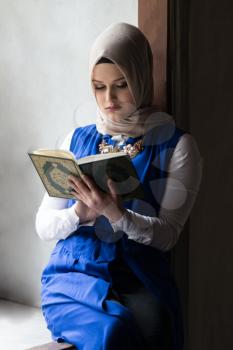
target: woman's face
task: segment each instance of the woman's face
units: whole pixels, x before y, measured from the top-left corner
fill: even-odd
[[[133,98],[128,87],[126,80],[122,73],[115,64],[107,63],[102,63],[96,65],[93,70],[92,81],[94,91],[97,103],[102,113],[114,121],[118,121],[122,119],[122,118],[131,114],[136,110],[136,106]]]

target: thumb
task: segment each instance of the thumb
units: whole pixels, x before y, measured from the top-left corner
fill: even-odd
[[[115,199],[117,199],[116,188],[114,183],[111,178],[109,178],[107,179],[107,183],[111,196]]]

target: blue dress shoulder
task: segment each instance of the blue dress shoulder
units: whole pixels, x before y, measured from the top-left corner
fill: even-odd
[[[172,333],[172,350],[181,350],[183,345],[183,332],[181,312],[178,291],[172,275],[166,254],[150,246],[138,243],[129,239],[124,232],[114,233],[110,224],[105,217],[99,217],[93,226],[82,226],[64,240],[58,241],[44,270],[41,279],[42,283],[41,298],[42,310],[53,339],[64,341],[74,344],[78,350],[122,350],[145,349],[144,343],[132,314],[127,307],[108,298],[109,292],[113,283],[110,267],[111,263],[115,261],[120,253],[127,265],[147,288],[165,308],[169,316]],[[133,163],[143,187],[145,196],[143,200],[133,200],[125,202],[125,207],[143,215],[155,216],[159,214],[161,200],[165,190],[168,165],[177,143],[184,132],[173,125],[166,124],[149,131],[144,137],[144,150],[131,159]],[[82,157],[99,153],[98,147],[102,140],[103,135],[97,132],[95,124],[77,128],[73,135],[70,148],[75,154],[77,159]],[[111,135],[104,135],[105,141],[111,143]],[[138,138],[129,138],[126,143],[134,143]],[[69,207],[73,204],[74,200],[69,200]],[[153,186],[157,181],[158,186]]]

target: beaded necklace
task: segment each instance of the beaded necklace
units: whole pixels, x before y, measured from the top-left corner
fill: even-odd
[[[124,152],[132,158],[133,158],[140,152],[144,149],[143,142],[143,140],[141,139],[137,141],[133,144],[124,144],[124,139],[121,135],[117,135],[114,137],[112,137],[112,140],[117,141],[117,145],[109,144],[104,140],[99,144],[99,152],[102,154],[107,153],[120,152]]]

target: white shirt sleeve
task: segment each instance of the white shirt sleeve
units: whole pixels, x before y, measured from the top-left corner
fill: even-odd
[[[143,244],[150,245],[162,251],[167,251],[173,247],[176,243],[193,206],[197,194],[199,189],[202,175],[203,161],[194,138],[189,134],[184,134],[180,139],[175,149],[168,167],[168,178],[160,181],[166,181],[165,193],[160,204],[161,208],[158,217],[154,217],[142,215],[127,209],[122,218],[111,224],[115,232],[121,230],[125,232],[129,238]],[[160,185],[155,179],[154,187]],[[152,194],[156,192],[152,183]]]
[[[78,228],[79,222],[79,218],[76,214],[74,205],[67,209],[68,199],[50,197],[46,192],[41,204],[36,214],[36,231],[39,236],[42,240],[65,239],[67,237]],[[67,135],[60,148],[65,150],[69,150],[73,131]]]

